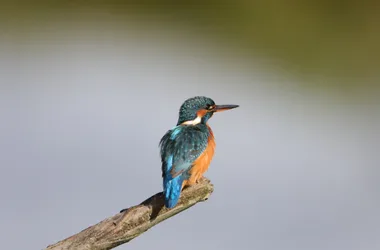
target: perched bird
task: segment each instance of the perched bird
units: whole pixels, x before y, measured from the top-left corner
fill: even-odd
[[[162,165],[163,191],[165,198],[165,206],[172,209],[178,202],[183,187],[195,184],[202,176],[206,172],[213,157],[215,148],[215,144],[213,132],[207,123],[214,113],[239,107],[236,105],[216,105],[212,99],[202,96],[196,96],[185,101],[181,106],[179,112],[179,118],[176,126],[165,134],[160,141],[160,150]]]

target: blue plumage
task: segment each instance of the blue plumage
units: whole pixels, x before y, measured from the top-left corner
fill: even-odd
[[[209,134],[206,124],[197,124],[199,125],[192,126],[180,125],[167,132],[161,140],[160,144],[161,148],[162,171],[165,202],[166,207],[171,208],[177,204],[182,187],[182,182],[190,177],[188,172],[191,168],[193,163],[206,148]]]
[[[168,171],[169,173],[172,167],[173,157],[173,155],[169,155],[166,160],[166,165],[165,165],[167,173]]]
[[[212,116],[214,112],[225,110],[237,107],[237,105],[216,105],[212,99],[206,97],[198,96],[189,99],[184,102],[180,108],[177,126],[167,132],[162,138],[160,142],[160,150],[162,165],[163,191],[165,198],[165,206],[169,208],[174,207],[177,203],[181,193],[183,183],[188,181],[190,177],[195,177],[188,182],[194,183],[203,172],[199,175],[189,176],[195,162],[207,148],[209,137],[213,138],[209,128],[206,123]],[[212,155],[206,154],[207,159],[211,160]]]
[[[173,208],[177,203],[180,196],[183,181],[183,177],[184,176],[180,175],[176,177],[169,180],[168,179],[167,177],[164,177],[163,181],[165,200],[165,206],[169,208]]]
[[[173,128],[170,136],[170,139],[174,140],[178,134],[178,132],[179,134],[182,128],[182,126],[175,126],[177,127]]]
[[[179,198],[183,180],[181,175],[174,178],[169,174],[166,174],[163,179],[163,182],[164,190],[166,190],[165,195],[165,206],[169,208],[170,208],[174,207],[176,203],[177,203]],[[172,170],[173,155],[169,155],[166,160],[166,164],[162,166],[165,167],[166,172],[168,173]]]

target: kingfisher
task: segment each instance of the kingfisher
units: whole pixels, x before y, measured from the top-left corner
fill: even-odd
[[[216,105],[212,99],[204,96],[197,96],[188,99],[181,105],[177,125],[173,128],[165,133],[159,143],[162,166],[163,190],[166,208],[173,208],[178,202],[182,189],[187,186],[190,186],[198,182],[207,170],[213,157],[216,146],[213,133],[207,122],[212,117],[214,113],[240,107],[237,105]]]

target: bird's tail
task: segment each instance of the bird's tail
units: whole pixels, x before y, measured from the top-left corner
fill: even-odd
[[[164,177],[163,181],[164,191],[163,191],[165,198],[165,206],[168,208],[173,208],[177,203],[181,194],[182,184],[184,180],[182,175],[180,174],[181,175],[174,177],[176,178],[170,178]]]

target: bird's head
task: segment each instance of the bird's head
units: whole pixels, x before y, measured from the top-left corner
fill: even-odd
[[[206,123],[210,117],[211,118],[214,113],[231,109],[239,107],[238,105],[216,105],[214,101],[210,98],[202,96],[197,96],[187,99],[181,106],[179,112],[179,117],[177,125],[184,124],[191,125],[195,125],[201,123]]]

